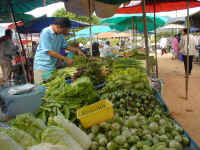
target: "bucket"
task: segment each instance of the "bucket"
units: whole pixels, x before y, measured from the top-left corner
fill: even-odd
[[[183,57],[182,54],[179,53],[179,60],[182,61],[183,61]]]

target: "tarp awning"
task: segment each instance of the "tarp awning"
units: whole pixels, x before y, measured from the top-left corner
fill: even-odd
[[[48,26],[54,23],[56,19],[56,17],[43,17],[45,16],[38,18],[29,22],[25,22],[25,24],[24,25],[19,27],[18,30],[19,33],[40,33],[42,29],[43,29]],[[84,27],[89,25],[87,23],[83,23],[78,21],[75,21],[71,20],[72,27],[73,29],[78,28]]]
[[[196,13],[191,15],[189,18],[190,20],[190,25],[194,27],[200,28],[200,11]]]
[[[174,11],[178,10],[187,9],[187,0],[155,0],[155,12],[163,12]],[[142,7],[140,3],[134,4],[133,3],[131,4],[118,9],[117,12],[117,13],[124,14],[142,13]],[[147,13],[154,13],[154,4],[152,2],[154,1],[149,1],[151,0],[147,1],[146,10]],[[190,0],[189,5],[190,8],[199,7],[200,7],[200,1],[194,0]]]

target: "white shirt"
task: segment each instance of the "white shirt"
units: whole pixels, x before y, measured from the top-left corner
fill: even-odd
[[[195,47],[199,44],[198,43],[194,36],[190,34],[189,37],[189,46],[188,44],[189,49],[189,53],[190,57],[191,55],[195,56],[193,55],[198,55],[198,52]],[[187,35],[184,35],[181,39],[179,47],[180,47],[180,51],[183,55],[187,55]]]

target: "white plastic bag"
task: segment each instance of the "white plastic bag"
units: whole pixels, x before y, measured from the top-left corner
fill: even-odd
[[[23,148],[8,136],[5,134],[0,133],[0,149],[3,150],[24,150],[24,148]]]
[[[69,149],[66,147],[62,145],[53,145],[49,143],[41,143],[41,144],[33,146],[28,148],[28,150],[70,150],[70,147]]]
[[[61,128],[54,126],[49,126],[51,127],[47,127],[42,134],[42,138],[41,138],[43,143],[49,143],[54,144],[63,145],[69,148],[71,149],[69,150],[83,150],[79,143],[78,143],[66,132],[65,131],[63,128]]]
[[[79,143],[84,150],[88,150],[91,144],[91,141],[88,135],[79,128],[74,124],[68,120],[64,118],[61,116],[57,116],[52,119],[54,120],[51,120],[55,125],[59,127],[64,129],[69,135],[73,137],[74,141],[75,139],[77,143]]]

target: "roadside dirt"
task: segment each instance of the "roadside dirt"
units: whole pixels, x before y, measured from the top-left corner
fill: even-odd
[[[200,147],[200,64],[194,64],[193,67],[192,74],[189,79],[189,97],[187,101],[185,98],[185,86],[184,67],[183,62],[182,62],[178,60],[172,60],[171,58],[171,54],[166,54],[163,56],[159,55],[158,57],[159,73],[159,78],[163,79],[164,81],[163,99],[164,99],[169,107],[171,113],[191,136]]]

